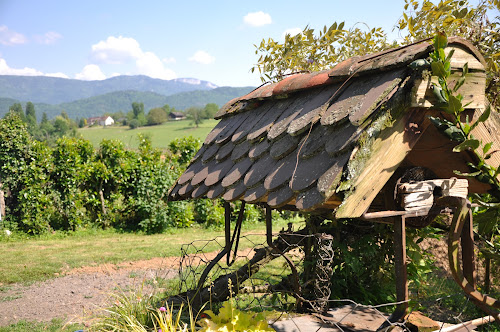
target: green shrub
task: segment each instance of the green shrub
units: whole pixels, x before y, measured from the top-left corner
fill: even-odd
[[[198,199],[193,202],[194,208],[194,220],[198,223],[203,224],[207,227],[224,227],[224,209],[220,200]]]
[[[193,158],[195,154],[199,149],[201,144],[200,140],[190,136],[188,137],[184,137],[175,139],[169,144],[169,148],[172,153],[177,156],[177,162],[181,165],[185,165]]]
[[[269,327],[266,319],[263,313],[254,313],[241,311],[233,306],[232,302],[229,300],[223,303],[218,314],[214,314],[210,309],[204,312],[210,317],[202,319],[199,323],[202,327],[201,332],[259,332],[276,331]]]

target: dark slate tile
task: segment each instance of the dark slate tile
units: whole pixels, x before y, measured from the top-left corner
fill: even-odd
[[[264,114],[248,133],[247,139],[252,142],[266,135],[268,131],[273,124],[276,119],[287,109],[293,101],[293,99],[285,99],[276,101],[269,111]]]
[[[182,185],[193,178],[195,174],[197,174],[204,166],[201,160],[198,161],[189,165],[185,172],[181,175],[177,182],[181,185]]]
[[[300,150],[300,158],[305,159],[312,157],[317,153],[324,147],[325,141],[327,138],[327,127],[320,125],[318,122],[313,128],[309,135],[304,135],[304,138],[300,141],[298,145]]]
[[[245,112],[243,113],[239,113],[235,115],[231,116],[231,123],[226,126],[217,136],[215,140],[216,144],[220,145],[226,142],[231,139],[234,132],[248,119],[249,115],[251,115],[251,112]]]
[[[322,194],[318,191],[316,187],[313,187],[305,191],[298,194],[296,201],[296,207],[300,210],[304,210],[306,211],[311,210],[318,206],[322,204],[326,201]]]
[[[274,190],[288,182],[291,177],[296,165],[297,157],[297,150],[294,151],[278,162],[274,168],[266,178],[264,182],[265,188],[270,191]]]
[[[268,132],[268,139],[272,141],[280,137],[285,134],[289,125],[298,115],[302,110],[305,104],[309,101],[311,97],[306,93],[301,93],[294,99],[293,103],[288,106],[286,110],[284,110],[278,119],[274,123]]]
[[[216,186],[210,187],[206,194],[207,198],[211,199],[215,199],[219,197],[225,192],[225,189],[219,182]]]
[[[273,169],[276,164],[276,160],[274,160],[269,154],[264,156],[256,162],[253,165],[250,169],[246,174],[244,178],[244,184],[248,187],[253,187],[267,176]]]
[[[233,161],[230,159],[226,159],[226,160],[216,164],[210,169],[208,170],[210,171],[207,176],[204,182],[206,186],[211,186],[217,183],[222,180],[227,173],[234,165]]]
[[[168,199],[175,199],[177,198],[179,189],[182,187],[181,185],[177,183],[176,185],[169,190],[168,195]]]
[[[202,162],[205,163],[213,158],[215,158],[214,157],[219,149],[219,146],[215,143],[208,147],[207,148],[202,157]]]
[[[224,187],[228,187],[232,185],[241,179],[245,174],[249,168],[253,165],[253,161],[248,158],[246,158],[241,160],[237,163],[228,171],[227,175],[223,178],[221,183]]]
[[[354,125],[359,125],[374,112],[377,107],[384,98],[395,89],[402,79],[403,75],[403,70],[396,70],[398,71],[393,71],[371,76],[369,80],[367,80],[371,88],[369,90],[365,95],[362,104],[359,108],[355,108],[350,112],[349,119]]]
[[[231,159],[234,161],[237,161],[241,159],[246,156],[251,146],[250,142],[246,140],[244,140],[244,141],[236,145],[235,146],[233,150],[231,155]]]
[[[268,195],[267,202],[270,207],[274,208],[278,208],[292,201],[295,196],[294,192],[290,189],[288,185],[283,186],[277,190],[268,193]]]
[[[259,201],[266,195],[267,191],[262,184],[254,188],[248,189],[247,189],[242,199],[243,200],[249,203],[254,203]]]
[[[249,116],[248,121],[243,122],[234,132],[231,139],[233,143],[238,143],[247,138],[248,134],[251,130],[260,120],[272,107],[274,104],[274,100],[269,100],[257,108],[248,112],[251,112],[251,116]]]
[[[316,122],[320,119],[320,115],[325,111],[327,106],[329,106],[325,104],[333,97],[334,99],[336,91],[340,88],[340,84],[333,84],[326,88],[311,90],[310,93],[312,97],[304,106],[301,112],[297,116],[290,124],[287,130],[288,134],[294,136],[298,135],[307,130],[310,124]]]
[[[226,126],[232,123],[231,117],[228,116],[220,120],[218,123],[207,136],[204,142],[204,144],[209,145],[213,143],[218,135],[222,132]]]
[[[191,193],[192,198],[199,198],[206,194],[209,189],[203,182],[202,184],[197,187],[193,190],[192,195]]]
[[[253,160],[260,158],[261,155],[269,149],[270,145],[269,141],[265,138],[258,143],[257,143],[251,147],[249,151],[248,156]]]
[[[345,153],[336,157],[334,165],[321,175],[317,182],[317,188],[320,193],[327,199],[333,195],[337,186],[341,179],[343,169],[349,159],[350,153],[346,151]]]
[[[332,103],[321,117],[321,125],[332,125],[342,121],[350,115],[360,109],[365,97],[365,94],[370,91],[371,87],[369,78],[363,77],[351,78],[352,82],[341,94],[336,101]]]
[[[227,142],[227,143],[220,147],[215,156],[215,157],[217,161],[221,161],[225,159],[229,156],[230,156],[235,146],[232,142]]]
[[[179,189],[178,194],[180,196],[184,197],[189,196],[192,191],[193,191],[194,187],[190,182],[188,183],[187,183]]]
[[[299,159],[297,166],[290,181],[290,188],[295,192],[304,190],[309,187],[326,171],[335,163],[335,158],[333,158],[325,151],[323,150],[313,157],[308,159]]]
[[[240,181],[233,187],[227,190],[222,197],[223,197],[224,200],[229,201],[233,201],[238,199],[241,198],[247,189],[246,185],[244,185],[243,181]]]
[[[206,178],[211,171],[215,165],[215,162],[213,161],[211,162],[210,162],[201,169],[200,171],[196,173],[191,181],[192,186],[196,186],[201,183],[205,181]]]
[[[362,132],[362,129],[355,126],[349,122],[347,122],[342,125],[337,126],[328,129],[327,134],[325,138],[325,150],[331,155],[337,154],[341,152],[356,142]]]
[[[299,141],[299,137],[287,135],[285,135],[273,143],[270,150],[270,154],[273,158],[277,160],[281,159],[286,156],[291,152],[295,150],[297,146]]]
[[[193,163],[199,160],[200,158],[204,153],[206,151],[207,145],[203,144],[201,148],[200,148],[192,159],[190,163],[192,164]]]

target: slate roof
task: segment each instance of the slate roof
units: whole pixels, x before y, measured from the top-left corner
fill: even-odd
[[[335,192],[346,164],[367,126],[379,109],[404,89],[412,72],[407,65],[416,59],[426,57],[432,49],[431,43],[422,42],[416,44],[371,55],[349,59],[326,71],[289,76],[280,82],[263,86],[242,97],[229,102],[214,116],[221,120],[207,136],[202,146],[186,170],[170,190],[169,200],[177,200],[207,197],[213,199],[220,197],[227,201],[242,200],[251,203],[265,203],[274,208],[283,207],[309,211],[321,206],[335,198]],[[458,43],[469,49],[473,49],[467,41],[450,39],[450,43]]]

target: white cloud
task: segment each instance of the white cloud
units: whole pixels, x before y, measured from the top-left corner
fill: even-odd
[[[273,23],[270,15],[261,11],[259,11],[257,12],[248,13],[243,19],[245,24],[255,27],[258,27]]]
[[[7,46],[19,44],[23,44],[27,42],[27,38],[22,34],[8,29],[8,27],[4,25],[3,25],[1,26],[0,27],[0,44],[6,45]]]
[[[54,73],[50,73],[44,74],[44,76],[53,77],[66,78],[70,78],[65,74],[60,72],[56,72]]]
[[[136,60],[136,65],[139,72],[141,74],[149,76],[153,78],[156,78],[168,80],[176,78],[176,74],[171,69],[165,68],[162,62],[154,53],[150,52],[146,52],[141,55],[141,57]]]
[[[92,45],[91,58],[98,63],[121,64],[140,57],[143,53],[138,42],[134,39],[120,36],[119,37],[109,36],[106,41],[101,41],[96,44]]]
[[[162,62],[166,64],[172,63],[176,63],[176,59],[173,57],[166,57],[168,58],[164,58],[163,57]]]
[[[287,29],[283,32],[282,37],[284,39],[286,35],[287,34],[288,34],[292,37],[298,34],[302,33],[303,30],[301,28],[295,27],[297,28],[293,28]]]
[[[102,72],[99,66],[98,66],[94,64],[90,64],[88,65],[87,65],[83,68],[81,73],[77,73],[75,76],[76,79],[85,80],[102,80],[106,79],[106,77]]]
[[[31,76],[42,76],[43,74],[42,72],[37,70],[33,68],[26,67],[22,69],[18,69],[12,68],[9,67],[6,62],[5,59],[0,59],[0,74],[3,75],[10,75]]]
[[[18,69],[9,67],[5,59],[0,58],[0,75],[6,75],[29,76],[46,76],[53,77],[68,78],[68,76],[63,73],[59,72],[53,73],[44,73],[40,71],[33,68],[25,67],[21,69]]]
[[[41,44],[45,44],[47,45],[54,44],[57,40],[62,38],[62,35],[58,33],[53,31],[49,31],[43,35],[37,35],[34,37],[37,42]]]
[[[214,62],[215,61],[215,57],[204,51],[200,50],[196,52],[195,53],[195,54],[188,59],[190,61],[202,64],[209,64]]]
[[[132,38],[120,36],[119,37],[109,36],[106,40],[98,42],[97,44],[92,45],[91,58],[95,63],[118,64],[123,64],[131,62],[135,62],[136,70],[136,74],[146,75],[154,78],[167,79],[165,80],[177,78],[175,72],[165,67],[163,63],[175,62],[175,58],[166,58],[162,61],[157,55],[152,52],[146,52],[142,50],[138,42]]]

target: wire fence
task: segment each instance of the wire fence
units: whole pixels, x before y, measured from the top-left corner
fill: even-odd
[[[409,314],[400,322],[390,322],[389,315],[399,303],[388,303],[377,305],[365,305],[349,299],[330,299],[331,292],[330,281],[333,275],[332,262],[334,253],[332,236],[327,234],[302,234],[298,232],[281,232],[273,236],[275,248],[268,246],[265,234],[250,234],[242,235],[239,241],[239,248],[233,248],[229,253],[219,254],[226,248],[225,237],[220,237],[204,241],[195,241],[182,246],[179,275],[180,279],[179,293],[188,296],[199,295],[199,303],[208,303],[212,307],[230,297],[238,309],[246,311],[269,311],[274,313],[273,327],[279,331],[330,331],[375,330],[380,327],[407,331],[414,330],[414,321],[418,320],[420,325],[422,318],[418,310],[425,310],[441,320],[451,324],[464,323],[471,318],[470,313],[475,307],[457,287],[453,294],[445,284],[434,294],[417,294],[411,297]],[[489,331],[500,331],[497,324],[489,324],[482,330]],[[306,318],[292,314],[298,311],[310,313]],[[474,328],[464,325],[463,332]],[[477,311],[475,318],[482,315]],[[445,328],[443,323],[438,329]]]

